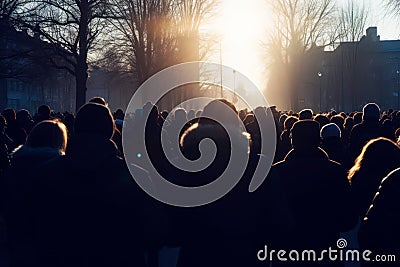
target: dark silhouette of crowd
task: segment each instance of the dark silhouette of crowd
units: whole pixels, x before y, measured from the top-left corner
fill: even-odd
[[[331,261],[327,258],[319,262],[285,262],[270,258],[263,262],[257,258],[257,252],[267,244],[269,250],[322,250],[336,247],[338,238],[352,236],[356,242],[349,242],[349,248],[370,249],[374,254],[393,255],[400,261],[400,111],[392,110],[382,111],[376,103],[366,104],[362,111],[349,113],[332,111],[316,114],[310,108],[298,112],[277,110],[276,106],[237,110],[234,104],[224,99],[213,100],[201,110],[179,108],[171,112],[158,110],[158,106],[148,103],[133,114],[125,114],[121,108],[112,114],[104,98],[94,97],[75,114],[54,112],[48,105],[40,106],[33,117],[27,110],[4,109],[0,117],[0,266],[17,267],[160,266],[194,267],[203,266],[344,266],[344,261]],[[211,183],[224,173],[232,153],[232,142],[241,149],[239,153],[248,154],[249,159],[241,178],[233,189],[221,199],[206,205],[189,208],[177,207],[161,203],[145,193],[132,177],[127,164],[134,169],[138,179],[152,185],[153,172],[141,155],[146,151],[156,171],[169,181],[181,186],[198,187]],[[248,188],[258,162],[264,160],[261,147],[261,128],[266,127],[257,121],[258,113],[271,115],[276,127],[276,149],[273,165],[264,182],[255,192],[249,193]],[[212,163],[199,173],[181,170],[168,161],[182,153],[188,160],[197,160],[201,155],[199,144],[205,137],[213,140],[218,151]],[[126,134],[131,137],[124,143],[137,157],[124,161],[122,130],[125,124],[133,125]],[[169,143],[178,142],[180,151],[163,149],[161,138],[163,134]],[[232,136],[216,121],[208,118],[216,115],[232,131]],[[142,136],[141,129],[145,129],[145,148],[137,140]],[[376,262],[361,261],[362,266],[375,266]],[[221,103],[229,108],[230,113],[220,107]],[[397,263],[385,263],[393,267]]]

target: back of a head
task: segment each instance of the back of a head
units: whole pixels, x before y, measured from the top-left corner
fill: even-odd
[[[124,118],[124,113],[122,109],[117,109],[115,112],[115,119],[123,120]]]
[[[111,139],[113,135],[115,127],[113,118],[111,113],[109,109],[105,106],[100,104],[94,103],[87,103],[80,108],[76,116],[74,127],[75,135],[88,134],[99,135],[108,139]]]
[[[363,121],[378,121],[380,117],[380,110],[379,106],[375,103],[369,103],[365,105],[363,109],[363,113],[362,117]]]
[[[51,110],[49,106],[47,105],[41,105],[38,109],[38,115],[42,117],[49,117],[51,113]]]
[[[287,117],[284,123],[284,129],[288,131],[290,131],[292,127],[298,120],[299,119],[293,116],[288,116],[290,117]]]
[[[33,148],[41,148],[48,147],[53,148],[57,150],[62,153],[65,151],[67,143],[67,132],[66,128],[64,124],[58,121],[50,120],[44,120],[33,127],[33,128],[27,138],[26,146]]]
[[[23,109],[19,110],[16,114],[16,119],[19,121],[24,121],[31,120],[32,118],[31,114],[26,109]]]
[[[313,111],[310,109],[302,109],[304,110],[300,111],[299,115],[299,119],[302,120],[311,120],[313,117]]]
[[[331,123],[335,123],[340,129],[343,129],[344,123],[344,118],[340,115],[337,115],[333,116],[330,120]]]
[[[175,121],[184,122],[186,122],[187,118],[187,114],[185,109],[181,108],[177,108],[179,109],[176,109],[174,113],[174,117]]]
[[[314,120],[318,122],[321,128],[330,122],[329,118],[326,116],[321,114],[317,114],[319,115],[315,116]]]
[[[291,140],[294,150],[310,150],[315,149],[319,146],[320,142],[320,131],[318,122],[311,120],[299,120],[292,126],[291,131]]]
[[[400,164],[400,148],[392,140],[385,138],[381,137],[376,139],[370,140],[363,148],[360,154],[357,158],[353,167],[349,173],[350,179],[354,174],[354,173],[362,169],[370,171],[378,171],[387,172],[399,166]],[[386,175],[386,173],[381,175]]]
[[[212,101],[205,106],[202,113],[201,117],[210,117],[227,125],[231,125],[239,127],[240,119],[237,113],[236,106],[235,108],[234,104],[225,99],[218,99]],[[203,121],[207,121],[209,119],[200,118],[199,122],[202,123]]]
[[[94,97],[92,98],[87,102],[92,103],[96,103],[101,105],[108,106],[108,104],[104,98],[102,97],[96,96],[98,97]]]
[[[6,120],[9,123],[16,120],[16,113],[14,109],[8,108],[6,110],[5,108],[1,114]]]

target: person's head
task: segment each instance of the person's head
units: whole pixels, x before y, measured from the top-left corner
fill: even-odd
[[[363,113],[362,117],[363,121],[379,121],[380,115],[380,109],[378,105],[374,103],[367,103],[363,108]]]
[[[351,130],[354,125],[354,121],[352,117],[348,117],[345,119],[344,128],[346,128],[344,129]]]
[[[321,128],[325,125],[329,123],[330,122],[328,117],[324,115],[320,114],[316,115],[318,116],[315,116],[314,120],[318,122]]]
[[[62,154],[64,153],[67,145],[67,131],[66,127],[62,122],[55,120],[44,120],[33,127],[30,133],[27,138],[26,144],[25,145],[32,148],[52,148],[58,150]]]
[[[187,114],[188,121],[193,120],[195,117],[195,110],[191,109],[190,109]]]
[[[12,122],[16,120],[16,113],[14,109],[8,108],[6,109],[4,109],[2,113],[0,114],[4,117],[7,122],[8,123]]]
[[[339,127],[334,123],[329,123],[322,127],[320,133],[321,139],[323,140],[331,138],[341,138],[341,131]]]
[[[117,109],[115,113],[115,119],[123,120],[124,118],[124,113],[122,109]]]
[[[174,120],[180,122],[186,122],[187,120],[187,115],[186,110],[182,108],[179,108],[175,110],[174,115]]]
[[[294,123],[298,121],[298,118],[293,116],[289,116],[285,119],[284,126],[284,130],[289,131],[290,131]]]
[[[51,110],[49,106],[47,105],[43,105],[39,106],[39,107],[37,112],[40,117],[45,118],[49,118],[51,113]]]
[[[344,123],[344,119],[343,117],[339,115],[334,115],[336,116],[333,116],[330,120],[331,123],[335,123],[340,129],[343,129]]]
[[[299,120],[292,126],[291,131],[291,140],[292,146],[294,150],[299,150],[303,151],[316,149],[319,145],[321,140],[320,139],[320,131],[318,122],[311,120]]]
[[[20,110],[16,113],[16,117],[17,121],[22,122],[28,122],[32,121],[32,117],[30,113],[26,109],[22,109]]]
[[[287,114],[282,114],[281,116],[280,114],[279,121],[279,125],[282,131],[284,128],[284,123],[288,116]]]
[[[108,106],[108,102],[107,104],[106,100],[102,97],[97,96],[92,98],[87,102],[91,103],[95,103],[106,106],[107,108]]]
[[[109,109],[105,106],[100,104],[94,103],[87,103],[80,108],[76,116],[74,125],[74,129],[75,135],[87,134],[92,135],[99,135],[107,139],[111,139],[114,133],[115,126],[113,118],[111,113]]]
[[[302,120],[311,120],[313,117],[313,111],[310,109],[304,109],[300,111],[299,115],[299,119]]]
[[[381,137],[376,139],[370,140],[363,148],[360,154],[356,159],[354,165],[349,172],[349,179],[351,180],[355,173],[363,169],[368,173],[378,172],[382,173],[382,177],[390,171],[400,165],[400,149],[392,140],[385,138]]]
[[[204,107],[201,117],[198,122],[201,123],[209,121],[208,119],[202,117],[208,117],[216,119],[216,120],[226,124],[235,126],[239,126],[240,119],[239,119],[236,108],[235,108],[234,104],[229,101],[225,99],[215,99],[217,100],[213,100]]]

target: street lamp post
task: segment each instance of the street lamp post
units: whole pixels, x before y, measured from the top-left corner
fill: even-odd
[[[317,74],[319,78],[320,82],[319,91],[319,107],[321,113],[322,111],[322,76],[323,76],[322,72],[318,72]]]

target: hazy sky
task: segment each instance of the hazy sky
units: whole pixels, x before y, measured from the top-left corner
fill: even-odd
[[[268,33],[268,28],[272,23],[272,15],[266,0],[221,0],[220,12],[214,18],[210,24],[205,29],[221,35],[221,39],[222,63],[236,69],[249,77],[261,90],[265,89],[267,78],[265,68],[265,51],[261,44],[266,41]],[[379,34],[382,40],[399,39],[400,37],[399,20],[390,15],[386,14],[384,7],[384,1],[374,0],[365,0],[364,2],[368,8],[369,12],[369,20],[366,27],[377,25]],[[219,51],[216,51],[210,60],[219,62]],[[348,0],[337,0],[338,6]],[[355,0],[361,3],[363,0]]]

